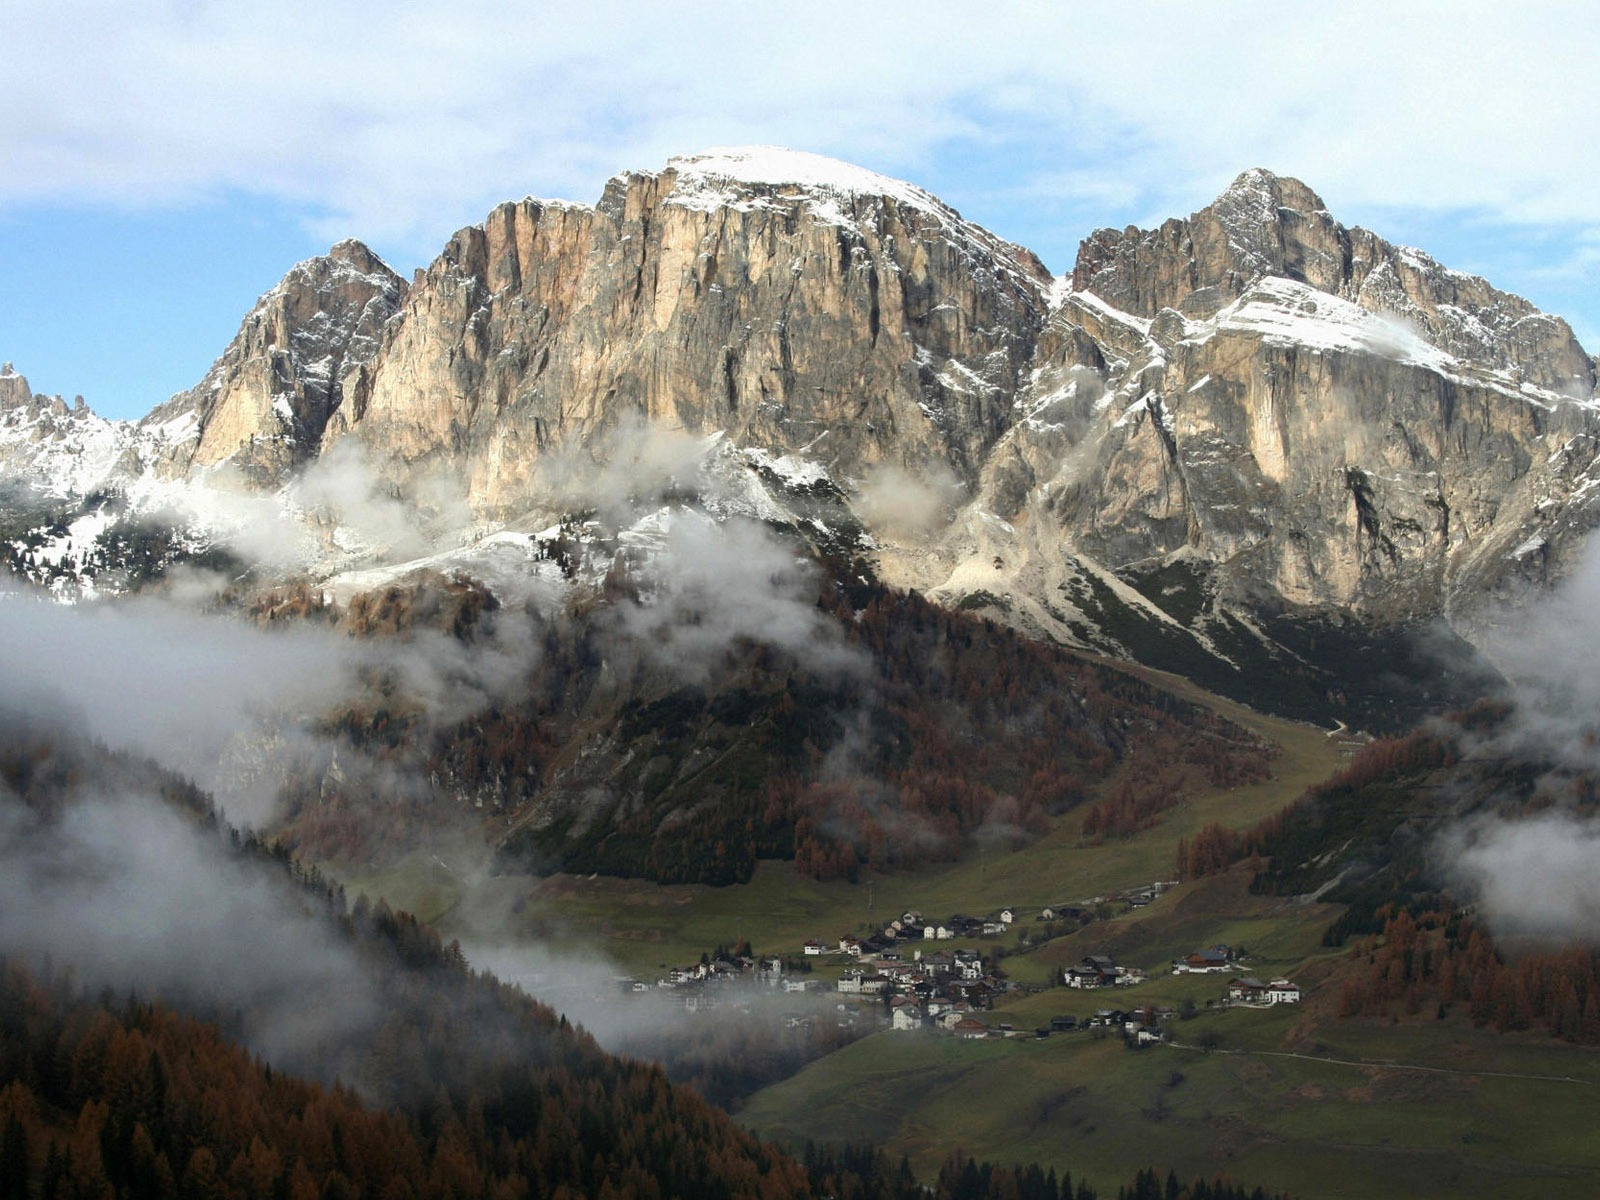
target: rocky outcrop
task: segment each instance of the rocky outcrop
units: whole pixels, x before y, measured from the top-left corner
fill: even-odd
[[[406,284],[364,244],[350,239],[333,247],[328,254],[299,263],[247,313],[235,338],[199,384],[153,411],[142,424],[164,430],[175,445],[164,461],[167,469],[179,474],[231,460],[252,482],[266,486],[282,483],[293,469],[317,455],[328,420],[378,349],[385,324],[395,314],[406,292]]]
[[[807,453],[844,479],[879,461],[917,467],[937,462],[975,479],[990,446],[1004,431],[1044,316],[1048,274],[1032,256],[995,238],[919,189],[815,156],[777,151],[733,151],[673,160],[661,172],[618,175],[595,208],[530,201],[498,208],[483,226],[461,231],[418,283],[354,404],[335,422],[339,432],[356,435],[382,460],[410,466],[443,460],[470,477],[472,502],[482,512],[503,515],[526,503],[542,452],[557,443],[590,445],[624,419],[640,418],[697,434],[723,430],[739,443]]]

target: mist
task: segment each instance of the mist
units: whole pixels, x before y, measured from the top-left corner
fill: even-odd
[[[1600,675],[1588,650],[1600,643],[1600,540],[1590,539],[1572,572],[1557,586],[1499,624],[1488,643],[1489,655],[1510,681],[1515,708],[1512,724],[1495,750],[1533,754],[1572,768],[1600,769]]]
[[[16,592],[0,592],[0,643],[5,645],[7,701],[89,734],[111,748],[141,754],[221,795],[232,781],[228,765],[242,740],[273,734],[292,738],[312,716],[359,689],[360,648],[329,630],[305,626],[264,631],[234,619],[194,612],[154,598],[64,607]],[[224,796],[234,820],[252,823],[266,816],[270,797],[238,792]]]
[[[53,819],[41,815],[0,785],[0,952],[69,964],[82,982],[245,1015],[245,1039],[252,1049],[279,1063],[294,1062],[315,1070],[318,1046],[353,1038],[371,1026],[379,1010],[351,949],[321,920],[293,902],[291,893],[260,866],[228,857],[220,832],[199,827],[160,800],[132,792],[84,796],[65,804]]]
[[[7,702],[93,737],[111,748],[145,756],[211,792],[232,823],[259,828],[271,822],[285,773],[293,761],[325,767],[341,755],[345,772],[384,776],[393,791],[416,787],[380,764],[364,762],[350,745],[319,732],[321,717],[381,686],[392,687],[441,723],[457,722],[523,688],[540,655],[535,625],[525,613],[501,610],[492,635],[471,645],[425,627],[397,636],[356,639],[323,625],[299,623],[262,627],[229,615],[196,611],[167,597],[144,596],[63,607],[20,592],[0,591],[0,644],[5,645]]]
[[[963,499],[963,487],[953,471],[943,464],[931,461],[914,473],[893,465],[880,465],[871,469],[859,487],[854,507],[870,528],[897,539],[916,539],[949,522],[954,510]]]
[[[660,545],[651,550],[641,570],[640,599],[619,607],[621,628],[642,647],[645,654],[690,682],[704,682],[729,648],[742,640],[772,645],[802,659],[810,670],[826,675],[864,672],[866,659],[846,644],[838,628],[815,606],[821,579],[815,567],[762,525],[743,519],[720,521],[690,512],[673,512],[662,518]]]
[[[1520,821],[1483,820],[1452,831],[1442,843],[1453,876],[1477,901],[1496,934],[1526,934],[1570,938],[1600,944],[1600,876],[1594,865],[1600,858],[1600,823],[1568,812],[1546,812]]]
[[[1512,707],[1507,723],[1485,735],[1467,739],[1474,756],[1543,764],[1546,773],[1534,786],[1535,803],[1556,806],[1516,818],[1488,815],[1465,819],[1444,831],[1434,850],[1450,881],[1475,900],[1492,928],[1502,934],[1532,934],[1600,943],[1600,874],[1593,868],[1600,850],[1600,822],[1572,806],[1572,773],[1600,771],[1600,675],[1588,650],[1600,641],[1600,541],[1591,539],[1570,575],[1519,612],[1501,618],[1488,644],[1489,655],[1509,681]]]

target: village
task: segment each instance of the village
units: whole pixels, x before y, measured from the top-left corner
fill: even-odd
[[[1000,997],[1025,989],[1004,975],[998,954],[967,945],[943,947],[939,944],[1004,938],[1018,931],[1019,909],[1006,906],[985,917],[955,914],[942,922],[910,909],[864,937],[846,933],[826,942],[815,937],[802,944],[797,955],[757,956],[745,945],[704,954],[697,964],[673,968],[653,984],[622,980],[624,990],[634,993],[672,993],[690,1012],[708,1012],[735,1000],[734,984],[790,995],[834,998],[833,1013],[840,1026],[874,1023],[899,1031],[931,1030],[966,1040],[996,1037],[1037,1039],[1083,1030],[1096,1036],[1119,1035],[1136,1047],[1163,1041],[1174,1018],[1194,1016],[1192,1001],[1180,1009],[1162,1005],[1127,1003],[1097,1008],[1087,1015],[1053,1015],[1047,1024],[1023,1029],[982,1019]],[[1286,978],[1263,980],[1245,970],[1243,950],[1220,944],[1189,952],[1171,960],[1172,975],[1217,975],[1227,979],[1217,998],[1205,1004],[1262,1008],[1301,1002],[1300,987]],[[1127,990],[1147,982],[1147,972],[1102,954],[1090,954],[1058,972],[1055,985],[1074,991]],[[1033,920],[1045,923],[1084,915],[1083,905],[1054,905],[1038,909]],[[1118,897],[1131,907],[1146,905],[1167,885],[1155,884]],[[792,1015],[793,1022],[818,1019],[815,1003]]]

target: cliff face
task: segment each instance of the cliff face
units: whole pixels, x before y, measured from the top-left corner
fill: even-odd
[[[413,291],[400,322],[338,426],[392,464],[442,458],[469,476],[472,502],[481,511],[502,516],[526,503],[542,450],[560,442],[588,444],[624,419],[638,417],[697,434],[723,430],[738,443],[806,453],[845,479],[878,462],[917,466],[940,461],[973,478],[1005,425],[1044,315],[1047,273],[1033,257],[992,237],[919,189],[809,155],[745,150],[674,160],[660,173],[617,176],[594,209],[529,201],[496,209],[484,226],[459,233]]]
[[[1071,574],[1084,558],[1124,576],[1145,574],[1179,558],[1204,565],[1215,603],[1311,610],[1351,610],[1382,621],[1454,615],[1468,628],[1487,598],[1544,578],[1571,555],[1596,518],[1583,492],[1595,448],[1594,366],[1564,323],[1479,280],[1335,222],[1304,185],[1252,170],[1206,210],[1153,231],[1100,231],[1084,242],[1069,292],[1054,313],[1017,420],[991,456],[979,502],[1009,521],[1009,532],[981,531],[976,557],[1018,561],[1022,592],[1036,598],[1043,580]],[[972,576],[958,565],[943,586],[951,599],[972,588]],[[1074,614],[1044,615],[1033,605],[1036,623],[1067,630]]]

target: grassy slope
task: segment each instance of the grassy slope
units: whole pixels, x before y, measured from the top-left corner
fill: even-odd
[[[965,1042],[929,1035],[883,1033],[849,1047],[756,1097],[740,1118],[760,1133],[788,1140],[837,1138],[843,1129],[908,1154],[921,1170],[934,1169],[953,1146],[999,1160],[1040,1161],[1100,1182],[1121,1179],[1142,1164],[1172,1165],[1181,1175],[1221,1173],[1310,1196],[1591,1196],[1600,1191],[1600,1149],[1591,1135],[1600,1112],[1600,1057],[1551,1043],[1519,1045],[1510,1056],[1517,1067],[1580,1077],[1584,1082],[1561,1083],[1351,1066],[1303,1059],[1159,1048],[1129,1053],[1116,1039],[1058,1035],[1045,1041]],[[1297,1015],[1236,1010],[1197,1018],[1183,1029],[1212,1032],[1227,1046],[1247,1024],[1246,1042],[1283,1034]],[[1410,1054],[1417,1039],[1366,1028],[1359,1037],[1369,1050]],[[1496,1057],[1495,1039],[1469,1037],[1464,1047],[1456,1032],[1451,1052]]]

